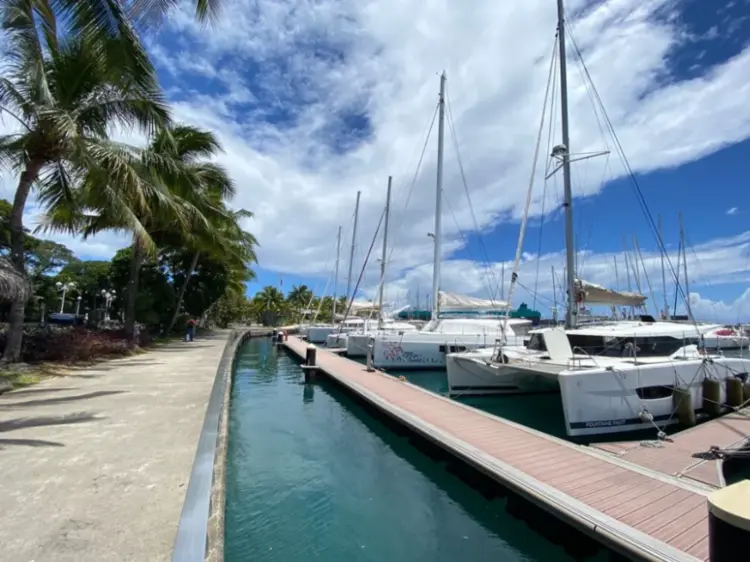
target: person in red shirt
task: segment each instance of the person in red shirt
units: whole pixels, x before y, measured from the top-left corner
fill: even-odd
[[[189,318],[187,322],[186,340],[184,341],[193,341],[195,336],[195,329],[196,323],[194,319],[190,318]]]

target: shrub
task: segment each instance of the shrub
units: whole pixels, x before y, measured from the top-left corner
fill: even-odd
[[[132,345],[127,339],[122,331],[95,331],[80,327],[48,327],[35,329],[24,334],[22,350],[22,360],[26,362],[55,361],[85,361],[100,357],[124,354],[131,349]],[[0,347],[4,348],[6,335],[2,334],[0,338]],[[141,340],[149,340],[150,336],[142,331]]]

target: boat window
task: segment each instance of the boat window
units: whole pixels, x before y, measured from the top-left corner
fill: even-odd
[[[462,352],[467,350],[466,346],[458,345],[439,345],[439,353],[451,353]],[[447,352],[446,350],[447,347]]]
[[[631,338],[623,337],[619,338],[569,333],[568,335],[571,345],[576,351],[594,355],[630,358],[634,357],[639,358],[661,356],[669,356],[685,345],[695,344],[696,340],[689,338],[677,338],[665,336]],[[632,350],[635,345],[635,352]]]
[[[668,386],[661,385],[657,386],[640,387],[635,390],[639,398],[645,400],[653,400],[671,397],[673,393],[673,386]]]
[[[527,346],[528,349],[534,351],[547,351],[543,336],[541,333],[536,333],[532,334],[531,333]]]

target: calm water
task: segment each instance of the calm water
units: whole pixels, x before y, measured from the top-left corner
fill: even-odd
[[[310,559],[335,562],[383,561],[394,562],[443,561],[566,562],[574,559],[505,512],[505,500],[487,500],[413,447],[406,438],[396,436],[330,383],[300,384],[301,372],[296,362],[281,351],[277,352],[269,340],[259,339],[245,343],[237,362],[230,412],[230,435],[228,456],[225,558],[228,562],[261,561],[295,562]],[[601,551],[593,560],[606,560],[606,554]]]

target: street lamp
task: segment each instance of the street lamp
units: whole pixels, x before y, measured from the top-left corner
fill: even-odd
[[[60,312],[62,314],[64,311],[64,306],[65,302],[66,294],[68,290],[73,290],[75,287],[75,283],[72,282],[64,283],[58,281],[56,284],[57,289],[62,292]]]
[[[79,314],[82,297],[79,295],[76,300],[77,301],[76,306],[76,316],[80,315]]]
[[[105,320],[109,322],[109,308],[112,302],[116,297],[116,291],[114,290],[108,291],[102,288],[101,293],[105,300]]]

